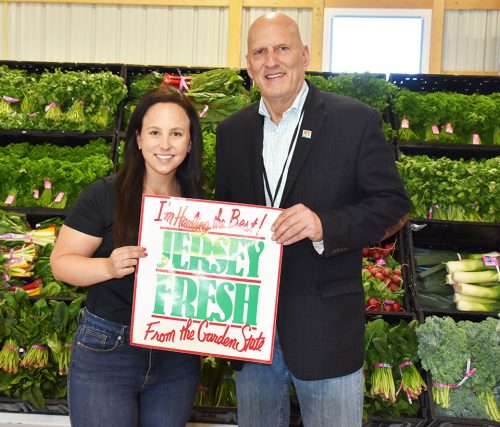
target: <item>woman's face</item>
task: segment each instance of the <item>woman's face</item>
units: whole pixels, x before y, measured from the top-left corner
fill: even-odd
[[[185,159],[190,149],[190,121],[188,116],[184,110],[176,104],[172,103],[156,103],[149,108],[143,118],[141,131],[137,136],[137,143],[142,152],[145,161],[146,173],[148,179],[164,179],[164,177],[175,177],[175,173],[177,169]]]

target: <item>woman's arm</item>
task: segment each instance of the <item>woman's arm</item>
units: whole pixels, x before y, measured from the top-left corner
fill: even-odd
[[[115,278],[121,278],[134,272],[139,258],[146,256],[145,248],[137,246],[128,246],[117,248],[112,252],[109,258],[91,258],[102,242],[102,238],[89,235],[63,225],[60,231],[50,258],[52,272],[55,278],[75,286],[89,286]]]

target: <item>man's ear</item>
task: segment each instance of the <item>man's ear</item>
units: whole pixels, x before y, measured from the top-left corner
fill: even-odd
[[[304,45],[303,55],[304,61],[304,68],[306,71],[309,67],[310,63],[310,54],[309,47],[306,45]]]

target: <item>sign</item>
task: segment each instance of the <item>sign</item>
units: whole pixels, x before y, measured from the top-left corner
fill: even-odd
[[[136,270],[131,333],[131,345],[266,363],[271,363],[279,286],[282,246],[271,240],[271,226],[282,210],[274,208],[169,197],[143,195],[138,245],[145,247],[148,255],[140,259]]]

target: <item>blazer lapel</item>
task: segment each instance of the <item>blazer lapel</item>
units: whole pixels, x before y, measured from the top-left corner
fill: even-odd
[[[248,152],[248,156],[250,171],[253,180],[253,184],[255,199],[255,204],[262,205],[266,205],[263,180],[263,161],[262,157],[263,141],[263,117],[258,112],[258,102],[257,104],[257,108],[249,119],[251,124],[248,128],[249,130],[246,136]]]
[[[287,178],[280,206],[283,206],[291,191],[302,168],[303,164],[307,157],[313,145],[325,118],[325,114],[321,106],[322,102],[318,98],[319,90],[309,84],[309,92],[304,105],[304,115],[302,123],[298,133],[296,144],[288,171]]]

